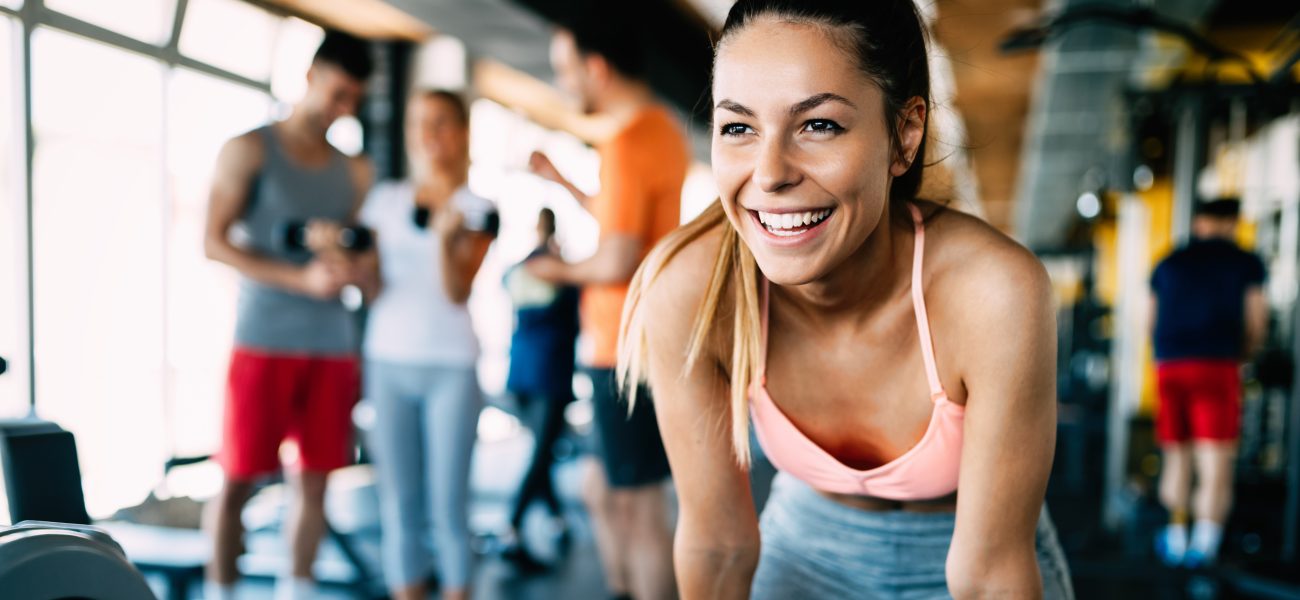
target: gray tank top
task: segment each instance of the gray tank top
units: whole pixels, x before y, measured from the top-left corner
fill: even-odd
[[[268,258],[300,265],[308,263],[312,257],[310,251],[289,249],[284,242],[286,227],[292,222],[304,223],[310,219],[327,219],[343,222],[349,219],[356,194],[345,157],[336,150],[326,167],[308,168],[297,165],[285,153],[271,125],[256,130],[264,145],[264,164],[250,191],[245,209],[237,226],[243,247]],[[339,300],[318,300],[241,277],[234,344],[241,348],[277,352],[331,355],[356,353],[358,343],[355,320]]]

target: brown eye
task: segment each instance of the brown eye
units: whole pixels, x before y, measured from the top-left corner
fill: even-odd
[[[722,136],[738,136],[743,135],[752,131],[747,125],[736,123],[729,123],[720,127],[719,131]]]
[[[805,122],[804,131],[815,133],[838,133],[845,129],[833,121],[824,119],[815,119]]]

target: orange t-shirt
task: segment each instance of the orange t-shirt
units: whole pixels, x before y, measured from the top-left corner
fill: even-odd
[[[592,210],[602,237],[613,234],[632,236],[643,241],[642,259],[659,240],[679,225],[682,187],[691,161],[688,143],[675,118],[664,107],[654,106],[642,111],[613,138],[598,148],[601,159],[599,178],[601,189],[592,202]],[[625,282],[619,284],[589,285],[584,288],[581,307],[582,328],[592,345],[585,362],[592,367],[613,368],[617,361],[617,341],[622,310],[629,286]]]

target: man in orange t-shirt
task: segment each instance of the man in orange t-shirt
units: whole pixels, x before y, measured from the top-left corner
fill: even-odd
[[[527,263],[530,272],[541,279],[584,286],[581,311],[583,333],[591,346],[583,358],[593,383],[593,400],[603,469],[590,470],[583,495],[591,512],[608,587],[613,597],[666,598],[674,596],[671,554],[672,534],[666,516],[668,465],[651,402],[644,394],[630,415],[616,385],[617,340],[623,305],[633,273],[656,242],[679,225],[682,186],[690,163],[689,145],[671,113],[656,103],[649,87],[640,78],[645,64],[635,43],[612,27],[596,27],[598,31],[556,32],[550,53],[561,86],[583,102],[584,111],[615,119],[620,126],[612,137],[597,145],[601,158],[600,193],[590,199],[561,175],[544,155],[534,154],[529,164],[534,172],[567,188],[596,218],[601,233],[597,251],[589,260],[567,264],[554,257],[540,257]]]

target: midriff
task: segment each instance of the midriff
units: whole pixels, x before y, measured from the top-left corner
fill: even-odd
[[[905,512],[928,513],[955,512],[956,508],[956,493],[933,499],[900,501],[861,495],[840,494],[818,490],[817,493],[840,504],[856,509],[874,512],[901,511]]]

